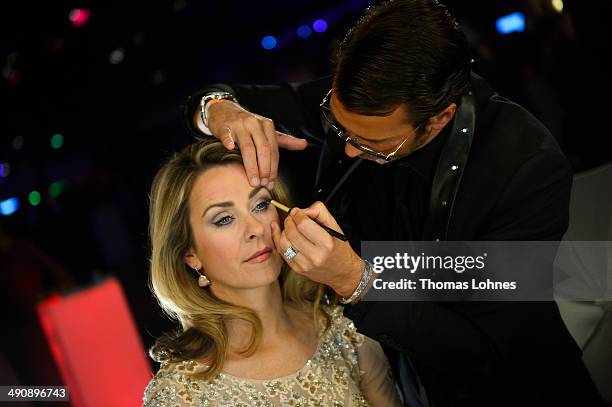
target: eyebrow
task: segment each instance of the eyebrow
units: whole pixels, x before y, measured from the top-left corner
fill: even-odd
[[[397,137],[395,135],[390,137],[386,139],[372,139],[364,137],[349,131],[346,127],[339,122],[337,118],[336,117],[336,122],[346,131],[352,134],[352,137],[354,137],[358,138],[363,141],[374,144],[381,144],[389,141],[389,139]]]
[[[397,137],[395,135],[383,140],[377,139],[378,140],[371,139],[361,136],[349,131],[337,118],[336,116],[331,110],[332,103],[330,97],[329,104],[329,109],[333,116],[336,122],[346,131],[353,134],[353,137],[357,137],[358,138],[369,143],[377,144],[381,144],[389,140],[389,138],[393,138]]]
[[[234,205],[234,202],[230,201],[224,201],[226,202],[221,202],[212,204],[207,207],[202,214],[202,218],[206,214],[208,210],[214,207],[230,207]],[[261,190],[266,188],[264,186],[260,186],[250,191],[248,198],[250,200],[258,194]]]
[[[381,144],[385,142],[388,142],[390,138],[394,138],[397,136],[390,136],[389,138],[385,139],[379,139],[375,140],[364,137],[362,136],[357,135],[353,136],[356,137],[360,139],[369,143],[376,144]]]

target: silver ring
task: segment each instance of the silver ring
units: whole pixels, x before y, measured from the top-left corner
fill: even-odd
[[[226,126],[226,128],[228,132],[228,134],[232,142],[232,143],[236,144],[236,143],[232,135],[232,131],[230,127],[228,126]]]
[[[298,253],[292,246],[289,246],[286,250],[283,255],[286,259],[288,261],[292,260]]]

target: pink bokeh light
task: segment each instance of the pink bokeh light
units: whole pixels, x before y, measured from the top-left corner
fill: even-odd
[[[74,27],[81,27],[85,25],[89,20],[91,16],[91,12],[89,9],[81,8],[76,8],[71,11],[69,15],[69,19]]]

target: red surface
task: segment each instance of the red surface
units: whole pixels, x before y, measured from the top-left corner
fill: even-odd
[[[69,387],[71,404],[76,407],[87,406],[116,407],[141,405],[143,392],[152,375],[146,355],[120,284],[114,277],[97,286],[65,297],[55,296],[40,303],[38,309],[42,325],[65,384]]]

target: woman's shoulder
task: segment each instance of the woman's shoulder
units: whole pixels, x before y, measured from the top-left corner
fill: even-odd
[[[363,334],[358,333],[353,321],[343,315],[344,306],[338,305],[324,305],[323,307],[330,319],[330,329],[336,336],[340,336],[354,345],[359,346],[363,341]]]
[[[200,405],[206,398],[205,392],[207,385],[205,381],[194,378],[192,375],[206,371],[206,366],[196,361],[190,360],[191,361],[173,362],[163,362],[158,371],[150,381],[145,389],[143,399],[143,406],[150,407],[157,406],[185,406]]]

